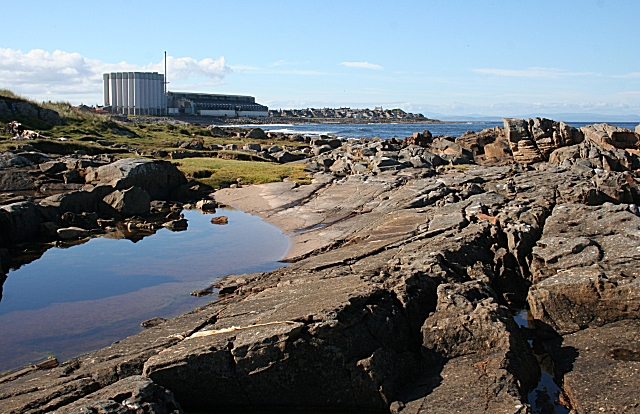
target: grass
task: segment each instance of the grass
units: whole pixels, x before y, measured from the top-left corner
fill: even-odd
[[[239,182],[243,184],[260,184],[281,181],[286,177],[301,184],[308,184],[312,180],[304,170],[305,166],[296,164],[282,165],[274,163],[228,160],[213,158],[186,158],[172,162],[186,175],[192,177],[199,177],[198,181],[216,188],[226,187]]]
[[[90,154],[113,152],[121,152],[118,157],[123,158],[139,156],[123,150],[116,150],[98,145],[95,141],[102,140],[111,141],[118,144],[125,144],[143,151],[147,156],[154,150],[164,150],[168,152],[179,150],[175,145],[178,141],[202,140],[206,148],[213,143],[217,145],[236,144],[239,148],[248,143],[296,147],[306,144],[281,139],[269,138],[260,140],[238,137],[235,132],[247,130],[241,129],[231,129],[228,137],[213,137],[205,125],[143,122],[118,122],[107,115],[76,111],[69,102],[36,102],[5,89],[0,89],[0,99],[4,99],[7,104],[19,101],[25,101],[37,107],[51,109],[59,113],[63,124],[59,126],[49,125],[38,119],[20,117],[0,118],[1,122],[8,122],[15,119],[23,124],[26,128],[35,130],[46,136],[56,139],[64,137],[66,141],[48,140],[22,141],[11,141],[9,134],[4,133],[4,128],[0,128],[0,150],[15,149],[18,144],[29,144],[44,152],[68,154],[78,150],[83,150]],[[274,163],[207,158],[189,158],[174,161],[184,173],[203,183],[216,187],[223,187],[236,183],[240,180],[241,184],[259,184],[280,181],[286,177],[301,183],[311,182],[302,165],[282,165]],[[222,157],[226,153],[233,157],[233,151],[219,151]],[[132,136],[120,135],[116,130],[129,132]]]

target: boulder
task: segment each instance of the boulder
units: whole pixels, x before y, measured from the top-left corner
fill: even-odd
[[[38,112],[39,118],[43,121],[49,124],[54,126],[58,126],[62,125],[62,121],[60,115],[56,111],[49,109],[45,108],[41,108]]]
[[[60,214],[67,212],[72,212],[78,214],[85,212],[95,212],[102,213],[103,211],[101,204],[103,204],[102,200],[107,193],[114,190],[108,186],[99,186],[87,191],[83,190],[57,194],[47,197],[40,201],[40,205],[57,208]]]
[[[7,151],[0,154],[0,169],[12,167],[20,167],[27,166],[33,164],[30,160],[25,157],[21,156],[9,151]]]
[[[37,205],[30,201],[26,201],[0,206],[0,243],[7,245],[13,243],[18,243],[25,242],[33,238],[39,233],[40,225],[44,220],[38,210]]]
[[[636,125],[635,132],[636,134],[640,135],[640,123],[637,127]]]
[[[260,128],[252,128],[247,132],[245,136],[246,138],[261,139],[266,139],[267,137],[266,133]]]
[[[551,120],[543,118],[537,118],[528,120],[508,118],[503,119],[505,134],[506,138],[510,144],[511,150],[515,161],[524,164],[529,164],[547,160],[552,152],[558,148],[573,145],[582,142],[583,138],[583,133],[575,128],[567,125],[563,122],[555,122]]]
[[[66,170],[67,168],[66,164],[62,162],[58,161],[48,161],[38,165],[39,169],[46,175],[52,176]]]
[[[256,143],[246,143],[242,148],[243,150],[248,151],[261,151],[261,145]]]
[[[114,208],[122,217],[141,216],[147,216],[150,212],[150,205],[151,199],[148,193],[139,187],[134,186],[124,190],[116,190],[103,198],[104,202]]]
[[[10,110],[5,101],[6,100],[0,99],[0,117],[5,118],[7,118],[11,116],[12,114],[11,110]]]
[[[35,190],[37,187],[33,176],[29,175],[26,171],[23,170],[8,169],[4,170],[0,170],[0,192],[15,191]]]
[[[211,219],[211,223],[217,225],[224,225],[228,224],[228,217],[226,216],[219,216]]]
[[[212,125],[208,127],[207,128],[207,129],[213,137],[226,137],[227,135],[226,131],[218,126]]]
[[[283,151],[271,154],[276,161],[280,163],[285,163],[297,161],[301,160],[306,158],[302,155],[298,154],[294,154],[288,151]]]
[[[167,161],[130,158],[128,159],[122,159],[110,164],[102,166],[88,172],[85,178],[87,183],[99,185],[108,185],[118,190],[123,190],[135,186],[140,188],[146,191],[152,199],[168,199],[172,191],[187,183],[186,178],[183,173],[179,171],[175,165]]]
[[[38,118],[38,111],[34,106],[27,102],[21,101],[14,103],[14,106],[16,113],[25,117]]]
[[[182,218],[180,219],[173,220],[163,224],[164,227],[170,230],[175,231],[182,231],[187,230],[188,226],[188,222],[187,219]]]
[[[210,211],[215,212],[216,208],[218,207],[217,203],[213,200],[201,200],[197,202],[196,203],[196,208],[201,211],[210,212]]]

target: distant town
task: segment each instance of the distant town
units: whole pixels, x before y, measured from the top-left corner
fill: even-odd
[[[367,108],[363,109],[356,109],[346,107],[337,109],[329,108],[325,108],[289,109],[269,110],[269,117],[299,118],[330,118],[365,119],[377,120],[388,119],[395,119],[410,120],[417,119],[424,120],[428,119],[421,114],[408,113],[401,109],[384,109],[381,107],[376,107],[372,110]]]

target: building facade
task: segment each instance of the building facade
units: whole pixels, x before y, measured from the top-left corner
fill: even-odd
[[[168,114],[180,115],[178,114],[223,117],[265,117],[269,116],[268,107],[255,102],[255,98],[251,96],[207,94],[183,92],[167,92],[167,98]]]
[[[165,84],[164,75],[156,72],[119,72],[115,73],[103,73],[104,101],[105,107],[110,107],[110,113],[129,115],[165,115],[167,112],[167,102],[165,96]]]

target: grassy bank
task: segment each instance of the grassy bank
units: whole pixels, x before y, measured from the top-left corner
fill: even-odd
[[[311,181],[304,169],[304,165],[293,164],[285,165],[273,163],[230,160],[211,158],[185,158],[174,162],[187,176],[196,178],[200,182],[217,188],[226,187],[232,184],[260,184],[281,181],[285,178],[289,178],[301,184],[307,184]]]

